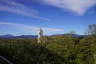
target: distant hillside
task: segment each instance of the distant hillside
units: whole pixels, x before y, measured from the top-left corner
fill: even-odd
[[[80,37],[86,37],[88,35],[84,35],[72,34],[59,34],[55,35],[51,35],[54,36],[71,36],[79,38]]]
[[[16,38],[37,38],[37,36],[35,35],[23,35],[19,36],[7,35],[0,35],[0,38],[5,38],[9,39]]]
[[[15,38],[37,38],[37,36],[35,35],[24,35],[16,36],[8,34],[9,35],[0,35],[0,38],[12,39]],[[57,35],[52,35],[49,37],[56,36],[71,36],[79,38],[80,37],[86,37],[88,35],[84,35],[72,34],[55,34]]]

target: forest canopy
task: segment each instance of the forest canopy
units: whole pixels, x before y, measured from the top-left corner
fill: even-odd
[[[79,38],[71,36],[53,36],[51,37],[46,37],[46,41],[38,44],[36,39],[5,39],[7,40],[3,39],[0,39],[0,56],[2,56],[9,60],[14,64],[96,64],[96,38],[95,36],[79,37]],[[4,63],[2,62],[1,62],[2,64]]]

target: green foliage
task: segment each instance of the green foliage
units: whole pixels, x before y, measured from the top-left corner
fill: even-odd
[[[90,36],[80,39],[82,38],[78,38],[70,36],[53,36],[51,37],[45,37],[46,41],[42,43],[38,44],[36,39],[5,39],[7,40],[3,39],[0,39],[0,56],[3,56],[15,64],[96,64],[96,37],[92,36]]]

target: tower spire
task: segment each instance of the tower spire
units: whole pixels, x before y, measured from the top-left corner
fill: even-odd
[[[38,43],[41,43],[42,41],[43,33],[43,29],[41,28],[39,28],[38,33]]]

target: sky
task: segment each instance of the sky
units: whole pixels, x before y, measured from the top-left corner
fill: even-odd
[[[68,33],[72,31],[74,31],[78,34],[84,34],[87,30],[88,25],[92,24],[96,24],[96,0],[0,0],[0,35],[12,34],[13,35],[36,35],[38,31],[39,28],[42,28],[44,30],[44,34],[46,35],[61,34]]]

